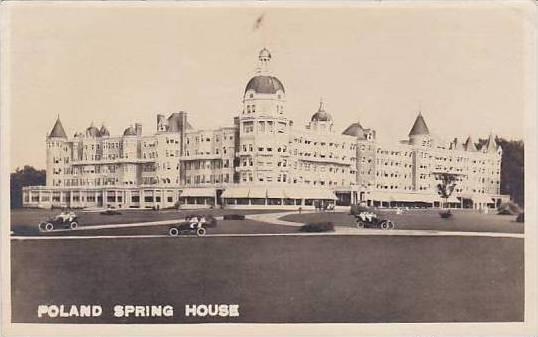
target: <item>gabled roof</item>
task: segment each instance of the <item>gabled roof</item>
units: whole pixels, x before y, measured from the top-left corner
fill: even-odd
[[[104,125],[104,123],[99,131],[99,132],[101,136],[108,136],[106,137],[110,136],[110,134],[108,130]]]
[[[472,136],[469,136],[464,144],[465,150],[467,151],[476,152],[478,151],[476,146],[474,142],[471,137]]]
[[[99,129],[96,127],[94,125],[93,120],[91,124],[86,130],[86,137],[101,137]]]
[[[135,128],[132,127],[134,126],[130,126],[126,129],[125,130],[123,134],[125,136],[135,136],[137,135],[136,132]]]
[[[458,138],[454,138],[453,142],[451,144],[451,149],[456,150],[465,150],[465,146]]]
[[[429,135],[429,130],[421,113],[419,111],[419,113],[409,133],[409,136],[424,135]]]
[[[490,133],[489,137],[486,144],[486,151],[489,153],[494,153],[496,152],[498,147],[494,135],[493,137],[493,133]]]
[[[364,130],[364,129],[360,123],[361,122],[355,122],[349,126],[344,130],[342,134],[357,137],[355,138],[365,139]]]
[[[58,117],[50,133],[49,132],[49,137],[54,138],[67,138],[67,136],[59,117],[58,115]]]

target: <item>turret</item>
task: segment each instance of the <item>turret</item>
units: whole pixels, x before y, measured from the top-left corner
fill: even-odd
[[[66,159],[69,155],[69,151],[66,151],[67,136],[59,117],[59,115],[54,125],[47,137],[46,142],[47,149],[46,154],[46,186],[62,186],[63,182],[63,176],[65,168]]]
[[[431,139],[429,130],[423,117],[420,111],[409,133],[409,144],[414,145],[427,146],[431,146]]]
[[[248,118],[260,116],[267,117],[285,118],[285,90],[283,84],[277,77],[273,76],[269,69],[271,58],[271,53],[265,48],[259,52],[259,64],[257,70],[256,75],[250,79],[245,88],[243,99],[243,111],[241,115],[242,118]]]
[[[322,99],[320,99],[319,107],[317,112],[312,115],[310,123],[307,125],[307,129],[315,130],[324,132],[324,131],[328,132],[332,131],[333,124],[333,120],[331,115],[327,112],[326,112],[324,107],[324,103]]]

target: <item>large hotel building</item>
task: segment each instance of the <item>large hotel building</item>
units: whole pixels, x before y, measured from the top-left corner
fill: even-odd
[[[448,202],[451,207],[474,208],[495,207],[508,196],[500,195],[500,172],[502,151],[492,135],[477,143],[470,137],[463,141],[457,138],[449,142],[440,141],[431,135],[423,116],[419,113],[410,130],[408,139],[395,144],[380,144],[376,139],[376,131],[354,122],[342,132],[334,130],[332,115],[324,110],[323,101],[304,128],[296,126],[289,116],[286,106],[286,91],[282,82],[270,72],[271,53],[265,48],[259,54],[259,64],[255,74],[246,85],[243,97],[243,109],[230,126],[210,130],[194,129],[189,122],[187,112],[176,112],[169,116],[157,115],[155,132],[152,136],[143,135],[141,124],[130,126],[119,136],[112,136],[105,126],[97,127],[93,125],[69,138],[58,118],[47,138],[46,186],[32,186],[23,188],[23,204],[27,207],[69,207],[164,208],[178,206],[182,208],[210,207],[249,208],[263,207],[306,208],[332,203],[343,206],[361,202],[374,206],[405,206],[438,207],[441,202],[437,189],[440,173],[448,173],[456,175],[456,188]]]

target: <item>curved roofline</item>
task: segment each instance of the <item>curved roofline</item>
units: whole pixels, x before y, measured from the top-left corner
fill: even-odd
[[[285,89],[283,84],[277,77],[270,75],[256,75],[249,80],[245,88],[244,93],[246,93],[250,90],[255,90],[253,91],[257,93],[268,94],[276,94],[280,90],[285,94]]]

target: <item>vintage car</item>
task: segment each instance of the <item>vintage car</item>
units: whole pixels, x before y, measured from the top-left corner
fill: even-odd
[[[48,232],[59,229],[75,229],[79,226],[79,222],[78,218],[75,213],[71,212],[63,212],[58,215],[40,223],[39,224],[39,230],[43,232]]]
[[[115,209],[110,208],[100,212],[101,215],[121,215],[123,214],[119,211]]]
[[[184,221],[169,228],[168,233],[171,236],[177,236],[181,235],[188,234],[199,236],[205,236],[208,227],[215,227],[217,222],[215,218],[211,216],[195,215],[191,215],[186,217]]]
[[[354,214],[355,218],[355,223],[357,228],[377,228],[387,230],[395,228],[395,224],[391,220],[379,218],[378,215],[371,211],[367,210],[362,210]]]

